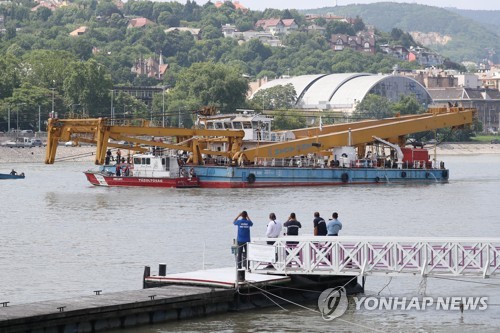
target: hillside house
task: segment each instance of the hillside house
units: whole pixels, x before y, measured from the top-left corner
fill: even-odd
[[[426,67],[438,66],[442,64],[444,60],[442,56],[436,53],[420,47],[410,47],[408,58],[408,61],[412,62],[414,61],[418,62],[421,66]]]
[[[281,34],[285,32],[285,26],[282,20],[280,19],[272,18],[274,19],[262,19],[257,21],[254,26],[258,30],[259,28],[273,35]]]
[[[165,30],[163,31],[167,34],[171,32],[188,32],[192,35],[195,40],[201,40],[202,38],[202,30],[197,28],[183,27],[172,27]]]
[[[374,35],[364,35],[360,34],[356,36],[351,36],[344,34],[339,34],[335,35],[332,35],[329,41],[331,49],[335,51],[342,51],[347,48],[350,48],[355,51],[368,53],[375,54],[375,40]]]
[[[138,17],[140,18],[136,18],[130,19],[128,24],[127,28],[142,28],[142,27],[155,25],[156,24],[152,21],[148,19],[143,17]]]
[[[70,31],[70,36],[79,36],[83,35],[88,32],[89,28],[85,26],[82,26],[76,29],[71,32]]]
[[[382,44],[384,45],[380,45],[380,47],[381,51],[400,60],[404,61],[408,61],[409,52],[408,49],[400,45],[397,45],[393,46],[386,44]]]
[[[313,31],[319,32],[322,36],[326,35],[326,28],[323,27],[315,24],[313,24],[306,27],[306,29],[307,32],[315,32]]]
[[[151,78],[155,78],[159,80],[163,80],[165,74],[168,68],[168,64],[164,64],[162,55],[160,54],[159,58],[154,58],[152,57],[145,59],[141,57],[135,61],[133,67],[131,68],[131,72],[136,74],[137,76],[144,75]]]
[[[227,2],[232,3],[232,4],[236,10],[239,10],[243,12],[244,13],[248,12],[248,9],[238,1],[236,0],[231,1],[227,0],[225,1],[216,1],[213,5],[217,8],[219,8],[224,5],[223,4]]]
[[[222,29],[221,29],[224,36],[225,37],[234,37],[235,35],[238,31],[236,27],[237,26],[235,26],[231,24],[226,24],[222,26]]]
[[[298,29],[298,25],[295,21],[294,19],[284,19],[282,20],[284,27],[284,33],[287,34],[291,32],[299,30]]]

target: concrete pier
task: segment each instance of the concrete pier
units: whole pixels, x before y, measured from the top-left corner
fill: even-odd
[[[168,321],[209,315],[228,311],[234,300],[234,290],[208,287],[170,285],[162,287],[111,293],[96,293],[96,295],[74,298],[15,305],[11,303],[4,307],[0,307],[0,333],[21,332],[93,332],[144,325]]]

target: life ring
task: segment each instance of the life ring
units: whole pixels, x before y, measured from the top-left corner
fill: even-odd
[[[401,177],[404,178],[406,178],[407,175],[405,171],[402,171],[401,173]]]
[[[190,168],[189,173],[190,176],[192,177],[196,176],[196,174],[194,168]]]
[[[443,170],[442,172],[442,176],[444,179],[448,179],[449,175],[448,170]]]
[[[380,177],[376,176],[378,177],[375,177],[375,182],[378,183],[380,182]]]
[[[347,183],[349,179],[349,177],[348,173],[342,173],[341,178],[341,179],[343,183]]]
[[[256,178],[255,174],[254,173],[250,173],[247,177],[247,180],[249,184],[253,184],[255,182]]]

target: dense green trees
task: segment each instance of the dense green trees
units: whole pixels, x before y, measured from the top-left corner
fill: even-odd
[[[32,112],[32,120],[37,117],[39,104],[43,115],[51,109],[53,92],[55,109],[61,114],[77,110],[91,116],[109,115],[111,85],[158,85],[171,87],[165,100],[165,109],[178,117],[179,110],[195,110],[204,105],[217,105],[224,113],[247,105],[245,98],[247,83],[242,75],[254,78],[326,73],[355,72],[388,73],[396,63],[402,68],[411,68],[391,57],[367,55],[348,50],[341,52],[332,52],[327,38],[316,32],[297,31],[281,37],[284,47],[271,47],[256,39],[246,42],[222,37],[221,26],[227,23],[235,25],[240,31],[254,30],[254,22],[262,18],[294,18],[301,27],[305,27],[304,16],[295,10],[268,9],[263,12],[237,10],[230,2],[217,9],[210,1],[202,6],[193,1],[187,1],[185,5],[178,2],[158,2],[129,0],[121,10],[112,1],[79,0],[52,11],[44,7],[32,12],[30,2],[0,3],[0,14],[5,17],[5,32],[0,35],[0,128],[6,128],[5,113],[10,106],[26,103],[23,112]],[[163,81],[133,74],[131,70],[137,60],[158,57],[161,52],[169,68]],[[143,105],[116,95],[115,108],[125,109],[124,114],[148,115]],[[354,33],[364,28],[363,20],[357,17],[352,24],[324,24],[332,31]],[[183,26],[203,29],[200,41],[187,31],[164,32],[168,27]],[[155,24],[139,28],[128,28],[129,17],[146,17]],[[290,98],[280,101],[273,99],[274,108],[289,108]],[[82,26],[89,28],[84,35],[70,36],[70,32]],[[155,96],[153,115],[158,114],[160,107]],[[127,109],[133,106],[138,110],[127,113]],[[187,125],[189,121],[187,115],[183,122]]]
[[[253,95],[252,100],[252,106],[256,109],[268,110],[283,109],[289,109],[293,108],[297,99],[297,95],[294,86],[291,84],[287,84],[285,85],[277,85],[273,87],[266,89],[260,90]]]
[[[181,110],[185,113],[191,111],[199,110],[203,106],[215,106],[222,112],[233,112],[237,108],[245,105],[246,94],[248,90],[248,82],[236,68],[226,65],[209,62],[193,64],[190,68],[181,70],[176,81],[175,87],[169,91],[167,95],[168,107],[169,111]]]
[[[384,97],[372,94],[368,94],[363,100],[363,101],[356,105],[356,109],[353,113],[353,118],[360,119],[381,119],[395,116],[397,114],[403,115],[408,114],[418,114],[426,111],[426,108],[422,106],[414,95],[401,95],[399,100],[396,102],[392,102]]]

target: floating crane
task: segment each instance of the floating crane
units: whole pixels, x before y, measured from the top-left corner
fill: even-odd
[[[105,118],[85,119],[49,119],[48,130],[48,137],[45,163],[52,164],[55,160],[58,143],[67,141],[84,142],[96,145],[97,149],[94,163],[99,165],[104,163],[107,147],[121,148],[142,152],[147,150],[146,145],[185,151],[191,153],[191,164],[203,164],[202,154],[224,156],[236,163],[240,161],[253,161],[258,158],[285,158],[313,153],[324,154],[332,148],[346,146],[356,146],[360,152],[364,154],[364,147],[368,144],[382,140],[403,146],[407,134],[450,127],[458,127],[474,123],[475,109],[458,107],[450,108],[430,108],[426,113],[415,115],[408,115],[378,120],[370,120],[303,129],[291,130],[296,139],[281,142],[265,143],[252,148],[243,148],[244,130],[216,129],[195,129],[154,127],[147,121],[139,120],[129,123],[117,124],[117,120]],[[209,142],[225,142],[227,150],[208,150]],[[157,142],[153,137],[169,137],[169,141]],[[129,145],[116,143],[125,140]]]

